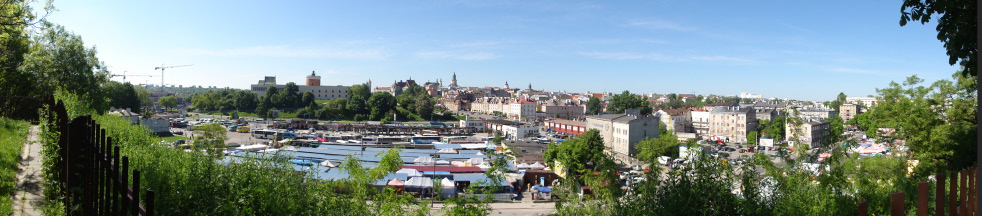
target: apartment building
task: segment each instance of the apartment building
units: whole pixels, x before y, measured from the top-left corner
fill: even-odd
[[[724,140],[724,142],[742,144],[747,143],[747,136],[749,132],[756,131],[756,111],[751,107],[742,107],[734,106],[728,107],[724,106],[720,106],[714,108],[710,113],[710,130],[709,134]]]
[[[658,138],[658,133],[659,121],[658,117],[651,115],[639,115],[638,110],[629,110],[624,114],[607,114],[586,116],[586,124],[587,130],[594,129],[598,130],[603,138],[606,145],[616,157],[624,158],[625,156],[629,157],[633,157],[639,152],[634,146],[639,142],[648,138]]]

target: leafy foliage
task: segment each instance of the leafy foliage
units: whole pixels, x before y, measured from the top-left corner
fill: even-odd
[[[589,115],[596,115],[600,113],[603,109],[601,102],[599,98],[593,97],[591,96],[587,102],[586,108]]]
[[[901,8],[901,13],[900,26],[904,26],[910,21],[920,21],[922,25],[931,22],[933,14],[942,16],[936,20],[938,23],[936,28],[938,31],[937,39],[943,42],[949,57],[949,64],[953,65],[961,61],[961,65],[966,69],[962,70],[963,75],[977,77],[977,46],[976,42],[977,34],[977,4],[975,1],[953,0],[905,0]]]
[[[583,174],[588,172],[586,164],[589,162],[599,163],[607,157],[604,153],[605,147],[603,140],[597,130],[591,129],[580,135],[567,140],[560,144],[550,143],[548,148],[543,155],[544,160],[551,166],[555,164],[554,162],[560,162],[562,166],[566,167],[572,174]]]
[[[652,113],[653,109],[648,101],[644,97],[632,94],[628,91],[625,91],[620,94],[615,95],[610,99],[610,103],[607,107],[608,113],[624,113],[625,110],[630,109],[639,109],[642,115],[647,115]]]
[[[929,86],[919,86],[922,80],[916,76],[909,77],[901,84],[891,82],[889,88],[877,89],[880,100],[869,112],[857,116],[857,122],[870,136],[875,135],[876,128],[884,127],[898,129],[893,138],[905,140],[915,159],[920,160],[919,171],[930,173],[957,170],[974,164],[976,159],[977,140],[976,119],[977,101],[976,80],[963,73],[954,73],[953,80],[939,80]]]

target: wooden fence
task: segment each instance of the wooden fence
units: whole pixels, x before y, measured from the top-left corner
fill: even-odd
[[[977,215],[976,178],[976,167],[965,169],[958,172],[953,172],[949,175],[939,174],[935,176],[934,209],[934,213],[930,214],[930,194],[929,190],[930,183],[925,181],[918,183],[915,210],[916,208],[916,215],[921,216],[933,215],[938,216],[946,215],[955,216],[966,216]],[[905,215],[905,208],[908,203],[905,203],[905,194],[902,190],[892,194],[890,200],[890,214],[894,216]],[[860,202],[858,208],[858,216],[864,216],[868,215],[868,207],[866,202]],[[946,197],[946,176],[948,180],[947,183],[948,193]]]
[[[63,197],[62,201],[66,207],[66,214],[71,215],[153,215],[154,191],[147,188],[141,205],[140,171],[135,169],[130,172],[129,157],[121,156],[119,146],[114,145],[111,137],[106,136],[106,131],[89,116],[83,116],[68,120],[64,104],[60,101],[51,107],[52,114],[56,114],[54,120],[60,132],[59,147],[59,157],[56,162],[59,184]]]

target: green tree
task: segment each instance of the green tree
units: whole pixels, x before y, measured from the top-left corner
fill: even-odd
[[[89,48],[85,46],[80,36],[70,32],[60,25],[55,25],[43,29],[43,33],[34,37],[29,52],[24,55],[24,60],[18,69],[38,77],[37,82],[32,84],[38,85],[41,91],[50,93],[58,90],[77,95],[82,102],[98,113],[104,113],[108,108],[103,89],[99,87],[107,81],[109,75],[104,66],[95,56],[96,52],[94,48]]]
[[[370,114],[369,118],[372,120],[380,120],[386,117],[384,115],[394,109],[395,105],[395,97],[387,92],[374,92],[368,101],[367,105],[370,110]]]
[[[570,174],[576,175],[579,174],[585,174],[588,170],[586,166],[587,162],[599,163],[606,158],[604,151],[606,149],[602,138],[597,129],[591,129],[580,135],[562,142],[562,144],[550,143],[543,156],[544,160],[551,166],[558,162],[569,170]]]
[[[881,99],[869,112],[857,117],[860,125],[867,124],[867,133],[875,133],[876,128],[884,127],[898,129],[893,138],[905,140],[914,159],[919,159],[918,171],[929,173],[937,173],[960,169],[972,165],[976,159],[977,125],[975,118],[977,106],[976,80],[962,72],[957,72],[953,76],[954,80],[940,80],[929,86],[918,85],[924,81],[916,76],[909,77],[901,84],[892,81],[889,88],[877,89]]]
[[[41,95],[53,93],[45,92],[37,83],[41,82],[41,75],[31,71],[19,70],[18,67],[24,63],[25,54],[31,50],[31,40],[28,28],[38,19],[31,14],[32,8],[28,1],[9,1],[1,4],[0,11],[0,32],[0,45],[2,53],[0,57],[0,96],[5,98],[0,100],[0,116],[22,119],[37,119],[37,109],[41,108],[41,103],[28,103],[28,101],[37,101]]]
[[[259,102],[255,110],[256,115],[261,118],[266,119],[270,117],[271,116],[268,116],[269,111],[272,107],[271,106],[272,102],[269,94],[268,94],[259,97]]]
[[[830,123],[829,130],[829,134],[825,135],[825,140],[823,140],[823,145],[828,145],[836,143],[840,141],[840,137],[844,132],[844,123],[840,116],[836,115],[826,119]]]
[[[746,135],[747,143],[749,146],[753,146],[757,144],[758,136],[758,132],[756,131],[751,131]]]
[[[162,105],[161,106],[168,108],[172,108],[176,107],[177,103],[177,100],[175,96],[166,96],[159,99],[158,98],[158,102]]]
[[[600,113],[603,109],[601,102],[599,98],[593,97],[591,96],[587,102],[586,108],[589,115],[596,115]]]
[[[136,90],[132,84],[128,83],[121,83],[113,81],[109,81],[102,86],[103,90],[107,97],[109,106],[117,108],[130,108],[131,110],[138,111],[142,106],[141,101],[138,97]]]
[[[200,133],[195,138],[194,147],[200,150],[204,150],[210,155],[214,157],[221,157],[223,154],[223,150],[227,149],[225,142],[227,139],[226,131],[220,124],[209,124],[202,126],[196,126],[195,131]]]
[[[255,110],[257,105],[257,101],[256,94],[248,91],[239,91],[238,95],[235,99],[235,106],[237,110]]]
[[[368,108],[366,104],[368,99],[371,97],[371,92],[366,85],[360,84],[349,87],[347,100],[346,109],[353,114],[368,114],[370,110]]]
[[[424,119],[429,120],[433,116],[433,112],[435,103],[428,95],[420,95],[416,97],[415,106],[415,111],[417,115]]]
[[[638,159],[652,164],[658,164],[657,158],[663,156],[678,157],[679,143],[678,137],[673,133],[665,131],[666,132],[661,132],[657,138],[649,138],[641,141],[635,146],[638,148],[639,152],[637,156]]]
[[[300,104],[302,95],[301,94],[298,86],[293,82],[288,82],[284,87],[283,91],[279,93],[282,101],[279,105],[282,107],[299,107],[306,106],[306,104]]]
[[[945,0],[905,0],[901,8],[901,13],[900,26],[904,26],[910,21],[920,21],[922,25],[931,22],[933,15],[940,14],[939,18],[935,19],[938,23],[936,28],[938,31],[937,39],[943,42],[949,57],[949,64],[953,65],[961,61],[961,65],[966,68],[961,72],[972,77],[977,76],[977,46],[976,42],[977,34],[977,3],[973,1]]]
[[[615,95],[610,99],[610,103],[607,107],[608,113],[624,113],[625,110],[630,109],[639,109],[642,115],[646,115],[651,114],[653,110],[648,101],[644,97],[632,94],[628,91],[625,91],[620,94]]]
[[[315,97],[313,93],[309,92],[304,92],[302,95],[302,99],[300,100],[300,104],[298,104],[298,107],[312,107],[316,105],[314,102]]]

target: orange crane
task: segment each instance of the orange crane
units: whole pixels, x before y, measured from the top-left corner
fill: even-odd
[[[169,66],[164,66],[163,64],[159,67],[155,67],[155,70],[160,70],[161,72],[161,92],[163,92],[164,88],[164,73],[165,69],[169,68],[182,67],[189,66],[193,66],[191,65],[187,65]]]

